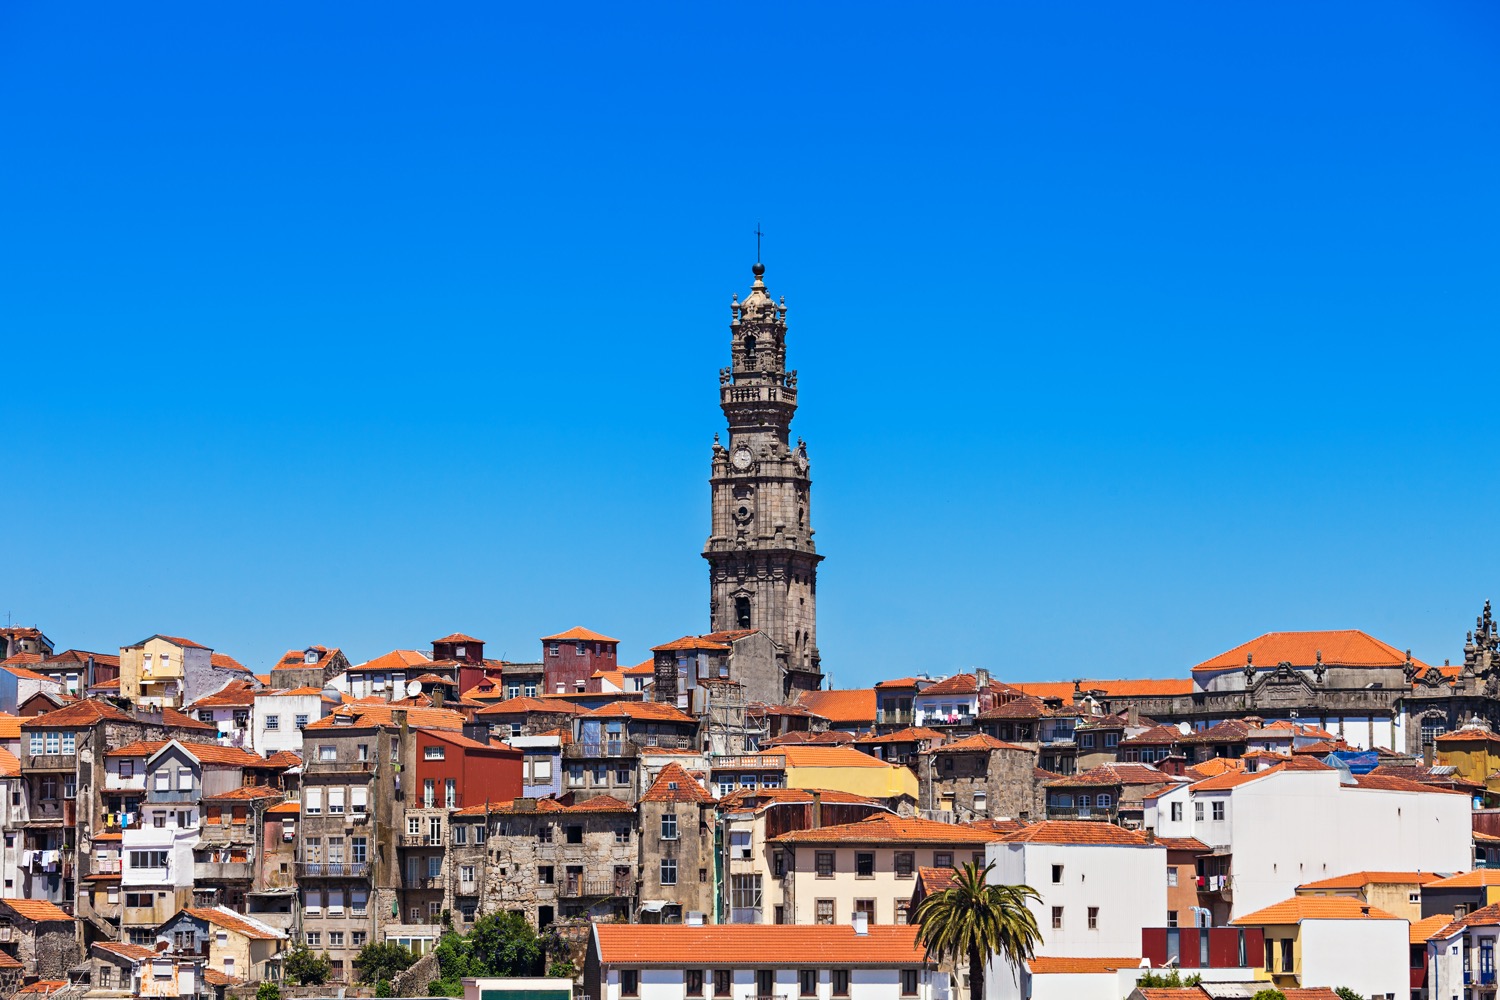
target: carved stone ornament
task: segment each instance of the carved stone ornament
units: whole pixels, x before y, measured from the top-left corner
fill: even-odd
[[[1253,654],[1247,653],[1244,671],[1245,681],[1247,686],[1254,681],[1256,674],[1256,669],[1253,663]]]
[[[1321,650],[1315,651],[1315,663],[1313,667],[1313,673],[1317,682],[1322,682],[1327,669],[1323,662]]]
[[[1405,662],[1403,666],[1403,672],[1407,683],[1410,684],[1414,682],[1417,674],[1417,668],[1414,662],[1410,649],[1406,649]]]

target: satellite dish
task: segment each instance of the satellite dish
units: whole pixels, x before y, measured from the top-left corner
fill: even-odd
[[[330,685],[324,687],[321,692],[321,698],[336,703],[342,703],[342,692],[336,687]]]
[[[422,687],[419,681],[413,680],[406,685],[407,696],[412,697],[416,697],[422,693]]]

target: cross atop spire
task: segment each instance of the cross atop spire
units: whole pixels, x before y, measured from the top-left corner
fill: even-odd
[[[761,249],[761,244],[763,233],[758,222],[755,232],[757,243],[757,251],[756,260],[758,264],[762,262]]]

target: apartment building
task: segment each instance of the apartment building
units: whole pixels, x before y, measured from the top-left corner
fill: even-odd
[[[869,925],[906,924],[917,867],[948,868],[971,861],[984,862],[986,845],[1003,835],[969,826],[882,814],[854,823],[790,831],[773,838],[768,844],[772,880],[768,888],[773,924],[845,924],[860,913]]]
[[[1410,994],[1409,925],[1407,920],[1356,899],[1339,896],[1296,896],[1235,919],[1234,926],[1260,928],[1264,937],[1263,967],[1272,985],[1279,989],[1347,986],[1361,996],[1407,998]]]
[[[834,925],[813,927],[724,925],[654,927],[636,925],[592,924],[583,976],[584,993],[600,1000],[949,1000],[948,975],[932,966],[916,941],[915,928],[894,926]]]
[[[696,914],[698,920],[713,920],[718,873],[715,855],[716,801],[679,763],[668,763],[639,802],[637,812],[641,857],[640,922],[681,923],[688,914]],[[741,901],[759,912],[759,891]],[[737,894],[743,887],[731,876],[732,892]]]

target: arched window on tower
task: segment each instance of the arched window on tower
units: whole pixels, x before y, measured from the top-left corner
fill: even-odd
[[[747,334],[743,339],[743,348],[747,367],[753,367],[755,360],[757,342],[755,336]]]
[[[736,598],[735,602],[737,627],[741,629],[747,629],[752,627],[751,622],[751,611],[750,598],[743,596]]]

